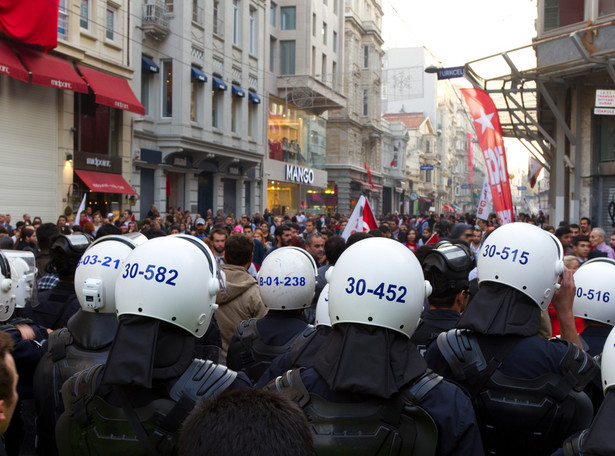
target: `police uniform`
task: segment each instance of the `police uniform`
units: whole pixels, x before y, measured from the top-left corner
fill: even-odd
[[[38,294],[38,305],[34,308],[29,301],[24,309],[23,315],[40,325],[53,330],[65,327],[70,317],[80,309],[80,305],[75,292],[73,282],[64,282],[60,281],[56,287],[50,290],[46,290]]]
[[[310,333],[314,329],[306,323],[302,313],[296,310],[280,310],[270,309],[264,318],[244,320],[235,328],[233,337],[230,342],[227,357],[227,364],[229,368],[238,371],[243,370],[253,382],[256,382],[276,357],[288,351],[296,338],[305,333]]]
[[[423,312],[420,323],[411,338],[411,340],[423,354],[427,346],[442,332],[447,331],[453,328],[458,320],[461,314],[453,310],[447,309],[430,309]]]
[[[580,337],[587,345],[586,351],[592,356],[597,356],[601,354],[606,340],[613,327],[611,326],[600,326],[593,325],[589,326],[585,326],[585,330],[581,332]]]
[[[37,367],[34,378],[34,385],[37,414],[38,453],[42,455],[57,455],[54,429],[57,421],[64,410],[60,394],[63,383],[76,373],[96,365],[105,363],[118,325],[116,314],[104,313],[97,314],[79,310],[68,322],[67,327],[55,331],[49,335],[47,352],[42,357]]]

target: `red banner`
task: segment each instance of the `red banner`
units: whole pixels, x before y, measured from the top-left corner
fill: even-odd
[[[473,140],[473,134],[470,132],[466,132],[467,134],[468,159],[468,184],[473,186],[474,182],[473,157],[473,146],[472,148]]]
[[[0,32],[17,41],[34,45],[39,45],[43,47],[45,51],[57,47],[58,24],[58,19],[59,5],[58,0],[0,0]]]
[[[514,221],[512,197],[510,188],[505,151],[501,126],[497,110],[490,96],[481,89],[461,89],[474,121],[479,144],[482,150],[488,172],[493,204],[500,224],[505,224]]]

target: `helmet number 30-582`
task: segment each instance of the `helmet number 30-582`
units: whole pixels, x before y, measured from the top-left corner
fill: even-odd
[[[348,285],[344,290],[349,294],[356,294],[359,296],[363,296],[366,292],[378,297],[381,301],[384,297],[388,301],[401,303],[405,303],[405,296],[407,292],[407,288],[404,286],[398,286],[394,284],[386,284],[382,281],[376,288],[368,288],[365,279],[356,279],[353,277],[347,277]]]
[[[124,272],[122,276],[124,278],[135,278],[142,275],[145,280],[150,280],[154,279],[156,282],[163,283],[173,286],[177,285],[176,284],[175,280],[178,276],[178,271],[174,269],[168,269],[163,266],[157,266],[149,263],[144,270],[138,263],[126,263]]]

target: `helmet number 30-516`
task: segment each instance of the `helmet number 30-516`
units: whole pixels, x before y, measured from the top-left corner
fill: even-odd
[[[347,277],[348,286],[344,290],[349,294],[355,294],[362,297],[366,292],[378,297],[381,301],[384,297],[388,301],[401,303],[405,303],[405,296],[407,292],[407,288],[404,286],[398,286],[394,284],[386,284],[382,281],[376,288],[368,288],[365,279],[356,279],[353,277]]]

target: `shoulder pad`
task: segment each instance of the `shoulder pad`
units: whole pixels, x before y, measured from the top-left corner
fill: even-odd
[[[177,403],[184,395],[196,402],[204,398],[216,396],[229,387],[235,380],[237,373],[224,366],[216,364],[209,360],[194,359],[188,368],[171,389],[169,396]]]
[[[419,404],[430,391],[443,381],[443,377],[442,377],[429,369],[427,372],[411,385],[409,389],[406,390],[406,395],[410,397],[415,404]]]
[[[53,332],[49,335],[48,342],[48,351],[51,353],[52,359],[55,362],[66,357],[66,347],[73,343],[73,338],[71,334],[66,327]]]
[[[560,362],[560,369],[564,376],[571,376],[571,386],[577,391],[581,391],[592,381],[594,377],[600,375],[600,367],[592,357],[575,344],[571,342],[567,342],[568,346],[566,353]]]
[[[254,339],[259,337],[259,335],[256,323],[257,323],[258,319],[252,318],[253,319],[244,320],[239,323],[234,329],[234,336],[239,339],[251,338]]]
[[[301,378],[301,372],[303,368],[290,370],[270,382],[264,389],[281,393],[298,404],[300,407],[304,407],[310,400],[310,395]]]
[[[448,364],[456,380],[465,380],[478,374],[486,368],[487,364],[475,336],[469,330],[452,329],[439,335],[437,339],[438,348]]]
[[[98,381],[96,379],[100,376],[105,365],[97,364],[70,377],[62,386],[62,396],[65,410],[71,411],[76,421],[83,427],[87,426],[89,420],[86,405],[95,395]]]
[[[292,343],[290,347],[292,348],[302,344],[316,333],[317,328],[311,325],[308,325],[306,328],[293,339],[292,338]]]
[[[13,325],[11,324],[3,324],[1,325],[0,326],[0,331],[4,332],[10,335],[14,343],[16,343],[22,340],[21,332]]]

